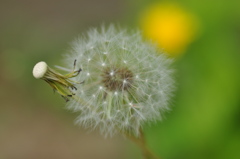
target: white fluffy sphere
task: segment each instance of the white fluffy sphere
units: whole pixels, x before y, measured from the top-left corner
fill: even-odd
[[[84,83],[76,86],[78,89],[75,95],[84,100],[85,105],[77,100],[72,100],[66,104],[68,108],[80,113],[75,123],[93,129],[98,128],[104,136],[112,135],[118,132],[129,132],[138,135],[140,128],[144,122],[161,120],[163,111],[169,110],[169,102],[173,89],[172,69],[170,69],[171,60],[163,54],[153,45],[144,41],[139,32],[130,33],[125,30],[117,30],[113,25],[108,28],[93,29],[88,32],[86,37],[77,39],[73,44],[73,48],[70,54],[66,55],[66,61],[68,69],[72,67],[72,62],[77,58],[77,67],[82,68],[82,72],[73,80],[84,81]]]

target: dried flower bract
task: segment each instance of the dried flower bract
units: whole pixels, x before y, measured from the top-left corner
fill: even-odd
[[[58,92],[66,101],[69,101],[69,97],[71,97],[74,95],[76,95],[70,90],[77,90],[77,89],[74,85],[74,84],[78,84],[80,82],[76,82],[69,79],[70,78],[76,77],[81,71],[81,69],[79,69],[75,71],[76,61],[75,59],[74,62],[74,66],[73,71],[67,74],[63,75],[57,72],[51,68],[43,61],[39,62],[34,66],[33,71],[33,76],[37,79],[42,79],[48,83],[53,89],[53,90]]]

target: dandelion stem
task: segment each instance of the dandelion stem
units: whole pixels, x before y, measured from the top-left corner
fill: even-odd
[[[131,134],[126,134],[127,137],[137,145],[139,146],[142,152],[143,158],[144,159],[161,159],[157,156],[147,147],[144,135],[142,130],[140,128],[140,132],[139,137],[137,137]]]

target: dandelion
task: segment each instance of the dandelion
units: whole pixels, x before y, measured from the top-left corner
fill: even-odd
[[[64,58],[67,70],[72,68],[72,62],[76,60],[74,67],[81,68],[81,72],[73,70],[68,77],[63,79],[73,78],[74,81],[83,82],[82,84],[77,84],[71,81],[75,88],[71,94],[70,100],[66,104],[68,109],[80,113],[76,120],[76,124],[83,126],[92,130],[97,128],[105,136],[111,136],[117,133],[131,135],[129,136],[142,137],[141,129],[144,123],[161,120],[164,112],[170,109],[169,102],[173,89],[172,69],[170,69],[171,61],[163,54],[153,45],[143,40],[139,31],[130,33],[126,30],[118,30],[113,25],[107,28],[103,27],[100,29],[91,29],[85,37],[79,38],[73,42],[71,51]],[[71,84],[63,85],[66,88],[71,88]]]
[[[162,2],[160,3],[156,3],[147,7],[142,13],[140,17],[140,25],[144,33],[145,37],[152,40],[158,44],[160,48],[165,49],[169,55],[173,56],[177,56],[184,52],[191,42],[195,40],[198,31],[199,25],[198,21],[195,15],[194,15],[176,3],[166,2]]]

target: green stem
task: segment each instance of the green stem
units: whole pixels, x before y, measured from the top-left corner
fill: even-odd
[[[142,152],[143,158],[146,159],[161,159],[157,156],[147,147],[144,135],[143,134],[142,130],[140,130],[140,134],[139,137],[137,137],[131,134],[126,134],[127,137],[132,141],[139,146]]]

